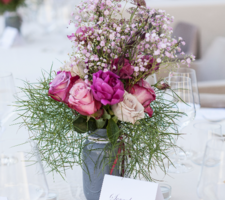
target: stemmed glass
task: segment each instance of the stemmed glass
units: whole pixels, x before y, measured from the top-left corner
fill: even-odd
[[[86,199],[84,195],[83,188],[83,187],[82,170],[80,166],[75,165],[74,164],[73,169],[69,169],[66,171],[67,177],[68,182],[70,186],[70,190],[72,195],[74,198],[75,199],[85,200]]]
[[[38,9],[37,16],[37,23],[43,28],[44,34],[46,34],[52,31],[56,28],[56,17],[55,4],[54,0],[43,0]]]
[[[170,87],[170,89],[166,91],[165,99],[169,102],[174,102],[174,111],[178,111],[184,113],[184,114],[177,117],[174,121],[177,124],[178,132],[181,133],[181,130],[186,126],[193,120],[194,120],[196,113],[195,106],[192,89],[191,80],[189,77],[179,76],[174,76],[166,78],[164,80]],[[188,172],[193,168],[189,165],[181,163],[180,159],[184,157],[179,155],[182,150],[179,148],[177,148],[175,153],[178,155],[177,160],[178,161],[169,167],[168,172],[173,173],[183,173]],[[176,144],[179,146],[179,143]]]
[[[0,143],[0,197],[4,197],[9,200],[45,200],[48,196],[48,187],[43,167],[40,160],[39,153],[36,147],[27,142],[23,140],[2,140]]]
[[[192,90],[194,99],[195,107],[196,110],[200,108],[201,107],[200,105],[200,101],[198,89],[196,74],[195,70],[190,68],[179,68],[174,72],[171,71],[169,74],[169,77],[176,76],[180,76],[189,77],[191,80]]]
[[[193,126],[195,129],[197,134],[195,134],[194,141],[192,145],[193,153],[193,157],[192,155],[191,159],[193,163],[198,165],[202,165],[204,152],[206,144],[208,140],[217,138],[218,139],[223,137],[222,132],[222,126],[219,124],[212,123],[206,122],[195,122]]]
[[[16,93],[13,77],[11,72],[0,71],[0,136],[2,132],[3,133],[4,130],[3,125],[13,113],[12,112],[14,108],[11,106],[10,106],[14,100],[15,99],[14,96]]]
[[[225,143],[224,138],[221,137],[220,139],[213,139],[207,142],[204,155],[200,176],[197,187],[197,193],[199,198],[205,200],[224,200],[225,198]]]
[[[191,83],[193,95],[195,105],[195,109],[197,110],[200,109],[200,101],[198,89],[196,74],[195,70],[190,68],[179,68],[174,72],[171,71],[169,74],[169,77],[175,76],[179,76],[188,77],[191,79]],[[192,157],[193,153],[190,149],[191,149],[190,144],[188,149],[182,149],[185,150],[179,153],[181,153],[183,157],[187,157],[188,158]]]

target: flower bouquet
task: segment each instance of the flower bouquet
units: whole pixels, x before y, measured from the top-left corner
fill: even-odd
[[[171,38],[172,29],[169,25],[174,19],[164,11],[147,8],[144,0],[136,0],[132,2],[134,6],[128,9],[129,18],[124,18],[121,0],[90,0],[82,2],[76,7],[76,11],[72,14],[73,20],[69,23],[74,23],[77,28],[76,32],[67,36],[73,45],[74,51],[70,56],[70,60],[65,62],[58,72],[43,73],[43,77],[38,84],[25,83],[25,87],[21,88],[27,98],[19,98],[17,102],[18,109],[24,111],[19,113],[23,120],[22,125],[26,126],[31,133],[31,139],[36,141],[39,147],[42,160],[51,170],[62,174],[66,168],[71,168],[76,164],[80,165],[83,170],[84,193],[87,199],[99,199],[100,192],[104,174],[109,174],[136,178],[140,175],[149,181],[153,181],[151,173],[157,166],[166,173],[164,161],[170,161],[166,153],[175,147],[173,135],[177,135],[175,119],[184,114],[174,110],[177,101],[166,101],[164,95],[169,85],[160,81],[151,86],[145,79],[160,71],[162,66],[175,65],[179,62],[189,65],[194,58],[193,56],[188,56],[182,61],[177,60],[176,52],[180,52],[180,45],[184,44],[182,38]],[[179,98],[176,94],[172,93],[175,98]]]

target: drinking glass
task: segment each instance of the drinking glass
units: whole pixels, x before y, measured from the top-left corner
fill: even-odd
[[[204,152],[207,141],[214,138],[218,138],[222,137],[222,128],[220,124],[215,124],[203,122],[198,122],[193,125],[196,131],[195,137],[193,137],[192,148],[193,152],[193,156],[191,158],[192,162],[198,165],[202,165]]]
[[[190,68],[179,68],[174,72],[171,71],[169,74],[169,77],[174,76],[180,76],[189,77],[191,80],[192,89],[194,101],[196,110],[200,109],[200,101],[198,89],[196,74],[195,70]],[[188,158],[191,158],[193,154],[194,153],[190,150],[190,146],[189,149],[184,149],[184,152],[179,152]]]
[[[192,121],[193,121],[196,115],[196,113],[193,95],[191,83],[191,79],[187,77],[181,76],[172,76],[174,77],[169,77],[164,79],[165,83],[169,85],[171,90],[168,90],[165,96],[166,100],[176,103],[175,105],[174,103],[173,109],[174,111],[178,111],[186,114],[174,119],[175,123],[176,122],[179,132]],[[172,93],[171,89],[172,90],[174,91]]]
[[[170,89],[166,91],[165,100],[173,103],[173,109],[171,110],[178,111],[184,113],[184,114],[174,119],[174,121],[177,125],[178,131],[180,133],[182,129],[186,126],[193,120],[194,120],[196,114],[191,82],[191,80],[189,77],[181,76],[173,76],[164,79],[165,83],[166,83],[170,86],[171,90]],[[192,166],[187,164],[182,163],[181,160],[184,156],[183,150],[180,149],[180,148],[176,148],[174,154],[176,155],[176,159],[177,159],[174,164],[169,166],[168,172],[173,173],[183,173],[188,172],[192,170]],[[178,141],[177,146],[180,146]]]
[[[54,0],[43,0],[42,3],[41,5],[40,3],[37,13],[37,18],[36,16],[37,22],[42,28],[44,32],[44,34],[50,33],[51,32],[55,29],[57,25],[56,16],[56,5]]]
[[[46,199],[48,194],[48,187],[44,172],[43,167],[41,163],[38,150],[33,146],[29,143],[25,142],[21,140],[1,140],[0,143],[0,196],[5,197],[9,200],[37,200]]]
[[[170,78],[172,76],[180,76],[189,77],[191,80],[192,89],[194,101],[196,110],[200,108],[200,101],[198,89],[196,74],[195,70],[190,68],[179,68],[174,72],[170,72],[169,74]]]
[[[197,193],[199,198],[203,200],[224,200],[225,198],[225,143],[224,138],[219,138],[221,139],[213,139],[207,142],[204,155],[203,162],[201,169],[200,177],[198,182],[197,189]]]
[[[13,113],[12,112],[14,108],[11,106],[10,106],[14,100],[15,99],[14,96],[16,93],[14,82],[13,78],[12,73],[4,71],[0,71],[0,136],[3,131],[4,130],[3,125]]]
[[[75,198],[73,199],[86,200],[85,195],[84,197],[83,186],[83,181],[82,177],[83,173],[81,167],[79,166],[74,165],[73,168],[74,169],[68,169],[66,172],[66,177],[70,186],[70,189],[72,196]]]
[[[170,185],[163,183],[159,183],[160,188],[164,198],[164,200],[168,200],[172,198],[171,197],[172,187]]]

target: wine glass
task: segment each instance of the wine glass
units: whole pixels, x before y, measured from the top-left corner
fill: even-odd
[[[219,124],[210,123],[204,122],[197,122],[192,126],[195,128],[196,132],[193,143],[192,147],[193,151],[193,155],[191,158],[192,162],[198,165],[202,165],[204,152],[207,141],[214,138],[218,138],[222,137],[222,126]]]
[[[179,68],[174,72],[171,71],[169,74],[169,77],[176,76],[180,76],[189,77],[191,80],[192,89],[194,101],[196,110],[200,109],[200,101],[198,89],[196,74],[195,70],[190,68]],[[191,158],[194,152],[189,149],[192,149],[190,142],[189,144],[189,148],[188,149],[184,149],[183,148],[184,152],[179,152],[184,155],[181,155],[188,158]]]
[[[42,164],[41,163],[39,155],[37,148],[31,146],[30,143],[19,140],[2,140],[0,143],[0,196],[5,198],[9,200],[43,200],[48,197],[48,187]]]
[[[56,19],[55,3],[54,0],[43,0],[42,3],[41,5],[40,3],[37,13],[37,22],[42,28],[45,34],[52,32],[56,27],[57,22]]]
[[[76,199],[84,200],[86,199],[83,191],[83,183],[82,174],[82,170],[80,166],[75,165],[74,164],[73,169],[68,169],[66,172],[66,177],[70,186],[70,189],[71,193],[75,200]]]
[[[174,76],[172,77],[168,77],[164,79],[164,82],[168,84],[170,86],[170,90],[167,91],[167,95],[165,97],[170,101],[174,102],[173,110],[181,112],[186,114],[176,119],[174,119],[177,125],[179,132],[193,120],[194,120],[196,113],[193,95],[191,83],[191,79],[187,77],[181,76]]]
[[[166,101],[171,102],[172,102],[173,107],[172,111],[178,111],[185,114],[177,116],[174,120],[177,126],[179,134],[180,132],[181,134],[181,130],[186,126],[193,120],[194,120],[196,114],[191,82],[191,80],[189,77],[181,76],[174,76],[163,79],[165,80],[163,81],[168,84],[170,87],[166,92],[164,97]],[[169,166],[168,172],[173,173],[183,173],[191,171],[192,169],[191,165],[188,165],[180,162],[183,157],[183,154],[182,156],[183,151],[179,148],[175,149],[175,153],[177,160],[174,164],[174,165]],[[178,140],[176,145],[180,146],[179,143],[180,140]]]
[[[205,200],[224,200],[225,198],[225,143],[224,138],[219,138],[221,139],[216,138],[218,139],[213,139],[207,142],[204,155],[203,162],[201,169],[200,176],[197,187],[197,193],[199,198]]]
[[[195,105],[196,110],[200,108],[201,107],[200,105],[200,101],[198,89],[196,74],[195,70],[190,68],[179,68],[174,72],[171,71],[169,74],[169,77],[174,76],[180,76],[189,77],[191,80],[192,89]]]
[[[11,106],[10,106],[14,100],[15,99],[14,96],[16,93],[14,82],[13,78],[12,73],[4,71],[0,71],[0,136],[2,132],[3,134],[4,127],[3,129],[3,125],[13,113],[12,112],[14,108]]]

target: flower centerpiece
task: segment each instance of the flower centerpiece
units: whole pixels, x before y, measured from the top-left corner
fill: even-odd
[[[0,15],[4,13],[5,13],[5,27],[12,27],[17,28],[20,32],[20,28],[21,26],[22,20],[19,14],[16,12],[18,7],[24,5],[24,0],[0,0]]]
[[[76,164],[80,165],[83,170],[84,191],[87,199],[99,199],[100,192],[104,174],[110,174],[136,178],[140,175],[149,181],[153,180],[151,173],[157,166],[165,172],[164,160],[168,159],[167,152],[175,147],[173,137],[176,133],[176,125],[174,121],[183,114],[174,110],[177,101],[165,102],[164,95],[169,85],[160,81],[151,86],[145,79],[160,71],[163,67],[170,64],[176,66],[178,62],[189,65],[195,56],[186,56],[184,60],[179,61],[176,55],[177,51],[183,54],[180,49],[180,45],[184,44],[182,38],[171,38],[172,29],[170,25],[174,18],[162,11],[147,7],[144,0],[136,0],[132,2],[134,6],[128,9],[129,18],[122,17],[124,10],[121,5],[121,0],[90,0],[82,2],[76,7],[76,11],[72,14],[73,20],[69,23],[74,23],[78,30],[67,37],[73,43],[74,51],[57,73],[52,70],[40,80],[38,84],[25,83],[25,87],[20,89],[26,94],[26,98],[19,98],[16,105],[25,112],[19,114],[23,120],[22,125],[26,126],[31,133],[31,139],[36,141],[39,147],[42,161],[55,172],[62,173],[67,168],[71,168]],[[179,98],[175,94],[173,98]]]

